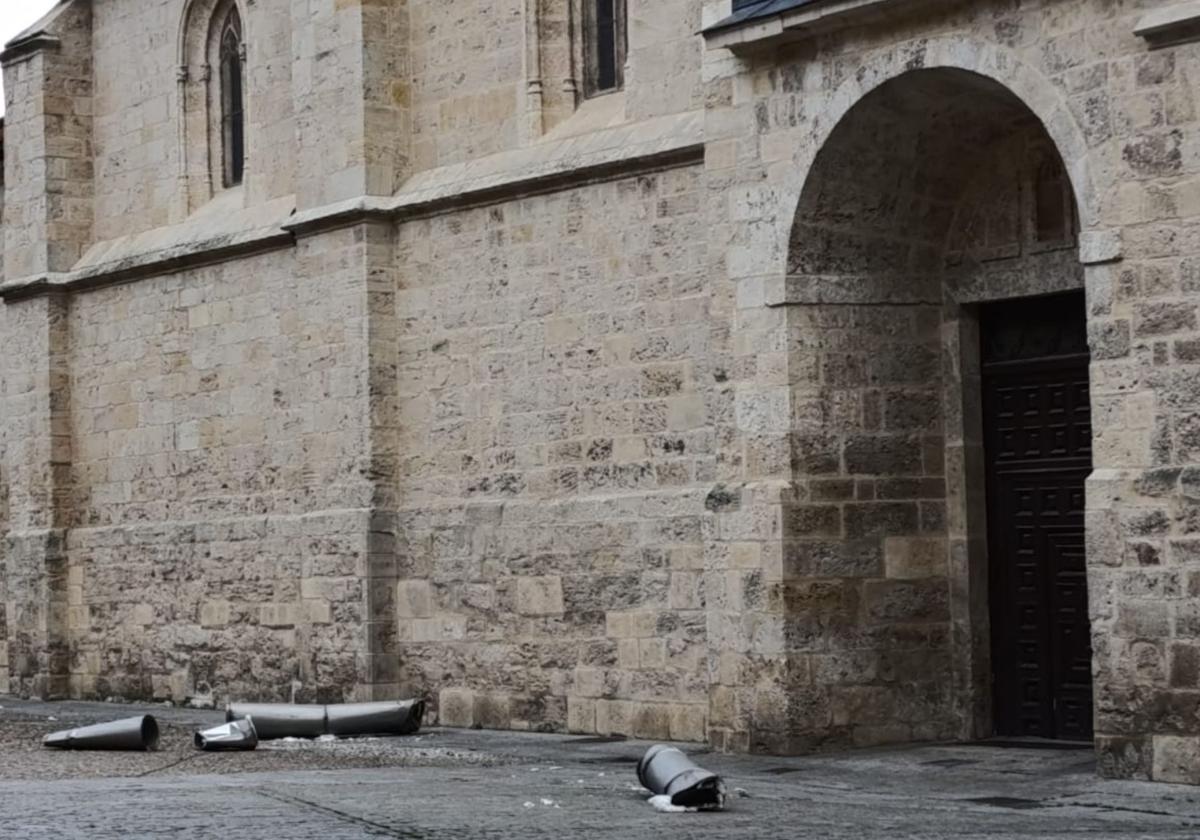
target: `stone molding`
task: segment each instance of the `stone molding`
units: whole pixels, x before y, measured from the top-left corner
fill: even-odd
[[[1145,39],[1154,47],[1182,43],[1188,41],[1200,40],[1200,0],[1188,0],[1151,11],[1138,20],[1134,30],[1134,34]]]
[[[0,64],[5,66],[30,57],[46,50],[57,50],[61,48],[61,39],[50,31],[57,19],[73,4],[74,0],[59,3],[37,21],[9,41],[0,52]]]
[[[702,164],[704,156],[703,114],[692,112],[540,144],[460,165],[440,168],[415,175],[395,197],[383,198],[366,196],[290,215],[285,220],[237,233],[182,235],[168,247],[146,248],[115,260],[99,260],[71,271],[18,278],[0,284],[0,299],[13,300],[61,291],[79,291],[202,266],[272,250],[293,246],[297,238],[371,222],[400,222],[657,171]],[[88,252],[118,249],[101,243]]]

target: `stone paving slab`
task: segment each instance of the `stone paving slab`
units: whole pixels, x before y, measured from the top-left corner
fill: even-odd
[[[483,840],[487,838],[706,838],[968,838],[1194,838],[1200,835],[1200,789],[1096,779],[1091,751],[939,745],[794,758],[714,754],[694,745],[687,747],[706,766],[723,774],[736,795],[728,812],[719,814],[661,814],[648,807],[632,766],[648,745],[642,742],[504,732],[433,729],[416,738],[384,739],[387,750],[372,754],[371,761],[394,763],[352,767],[363,741],[277,745],[250,754],[200,757],[213,763],[174,759],[173,764],[138,770],[121,763],[129,754],[17,751],[17,733],[56,722],[35,721],[48,707],[0,702],[0,762],[9,781],[0,781],[0,835],[24,838],[208,838],[260,840],[397,837],[427,840]],[[49,708],[80,720],[124,716],[140,711],[132,707],[72,704]],[[191,710],[171,710],[169,728],[184,728]],[[276,756],[297,757],[295,766],[273,764]],[[58,765],[58,777],[51,781],[44,768]]]

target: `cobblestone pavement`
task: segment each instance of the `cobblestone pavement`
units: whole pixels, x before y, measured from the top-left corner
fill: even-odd
[[[933,746],[786,759],[704,754],[698,760],[725,776],[730,788],[742,791],[721,814],[662,814],[648,807],[632,767],[647,744],[590,738],[434,729],[413,738],[265,744],[252,754],[204,755],[189,750],[190,728],[220,720],[220,713],[97,704],[34,704],[0,700],[0,838],[200,838],[286,840],[394,837],[427,840],[481,840],[485,838],[706,838],[854,838],[1194,838],[1200,835],[1200,789],[1096,779],[1090,751],[984,746]],[[65,726],[141,713],[154,712],[165,729],[164,750],[151,754],[54,752],[37,747],[41,734]]]

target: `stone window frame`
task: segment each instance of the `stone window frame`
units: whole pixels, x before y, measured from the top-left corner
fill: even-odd
[[[229,2],[220,24],[219,34],[215,41],[220,71],[219,105],[222,183],[226,189],[243,183],[245,160],[245,92],[244,83],[245,45],[243,24],[235,3]]]
[[[583,100],[622,91],[625,84],[625,68],[628,52],[628,0],[573,0],[575,11],[573,18],[577,23],[574,44],[576,66],[580,68]],[[607,84],[601,77],[603,71],[600,61],[601,51],[598,12],[601,4],[611,4],[613,19],[613,55],[612,82]]]
[[[179,161],[178,217],[185,217],[212,199],[220,192],[241,186],[250,173],[252,137],[249,116],[252,106],[246,71],[248,62],[248,15],[243,0],[189,0],[184,9],[179,36],[178,90],[177,94]],[[226,77],[240,76],[241,157],[229,154],[235,138],[234,126],[225,119],[227,108],[239,104],[225,83]],[[232,27],[240,42],[237,53],[240,66],[238,74],[231,74],[222,63],[223,54],[231,52],[224,42]]]

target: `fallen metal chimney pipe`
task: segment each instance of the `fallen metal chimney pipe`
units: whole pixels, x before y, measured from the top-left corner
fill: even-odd
[[[723,810],[725,795],[724,783],[719,776],[696,765],[688,756],[678,749],[664,745],[655,745],[650,748],[638,764],[637,771],[639,780],[643,786],[658,795],[670,795],[672,805],[703,810]]]
[[[225,751],[254,750],[258,743],[258,735],[253,721],[249,716],[248,717],[195,733],[194,744],[197,749],[207,751]]]
[[[416,733],[421,726],[426,704],[420,700],[327,705],[326,709],[327,733],[339,736],[370,735],[406,735]]]
[[[159,728],[154,716],[146,715],[51,733],[43,738],[43,746],[53,748],[87,750],[134,750],[150,751],[156,749],[159,741]]]
[[[318,705],[230,703],[227,708],[225,719],[229,722],[247,717],[251,717],[259,739],[266,740],[290,737],[313,738],[326,734],[341,736],[374,735],[408,735],[419,731],[426,705],[423,700],[408,700],[365,703]]]
[[[275,704],[256,704],[234,703],[227,706],[226,721],[231,722],[249,717],[253,720],[258,739],[264,740],[279,739],[289,737],[314,738],[326,733],[326,707],[321,705]]]

